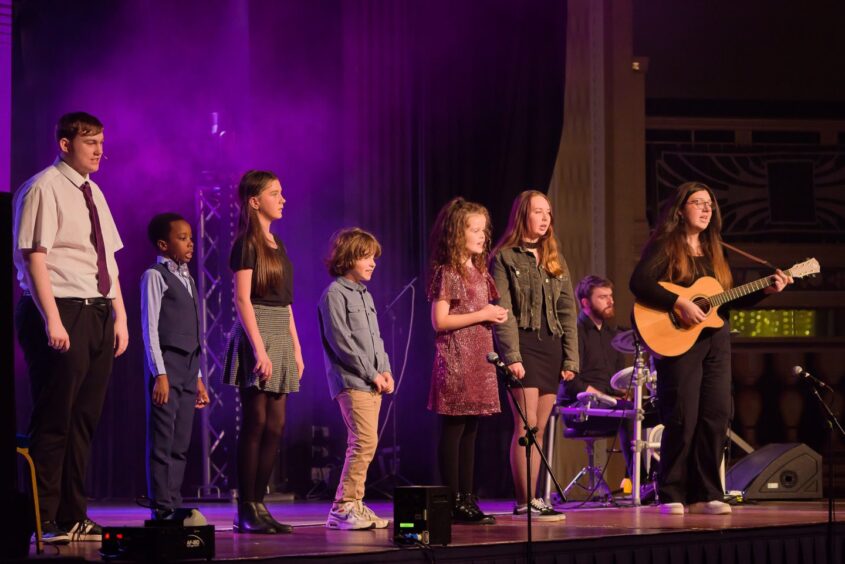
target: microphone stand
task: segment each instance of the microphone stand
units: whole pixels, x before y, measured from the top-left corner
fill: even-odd
[[[416,276],[408,282],[400,291],[390,303],[383,309],[382,313],[390,312],[393,307],[406,292],[411,289],[418,278]]]
[[[834,525],[834,462],[833,457],[835,432],[838,431],[845,439],[845,430],[840,422],[829,406],[823,399],[819,392],[819,385],[811,380],[807,380],[811,385],[811,390],[818,403],[822,406],[822,410],[825,416],[828,429],[828,491],[827,495],[828,501],[827,557],[828,562],[834,562],[834,545],[833,541],[834,537],[833,531]]]
[[[396,379],[394,392],[391,396],[389,405],[383,423],[382,431],[379,435],[379,443],[382,434],[390,421],[392,435],[390,449],[382,448],[382,458],[389,450],[390,457],[389,468],[385,468],[381,477],[368,486],[372,490],[380,492],[389,499],[393,499],[393,495],[398,483],[410,485],[410,481],[401,474],[400,468],[401,460],[399,455],[397,414],[394,408],[398,399],[399,390],[404,373],[404,364]],[[382,310],[381,314],[389,314],[391,325],[391,355],[396,352],[396,315],[393,309],[403,295],[410,290],[413,292],[415,283],[419,277],[414,277],[405,285],[388,305]],[[394,488],[392,492],[382,488],[382,484],[389,484]],[[412,294],[412,306],[411,323],[413,323],[413,302],[414,298]],[[404,360],[407,361],[407,349]],[[410,342],[410,328],[408,338]]]
[[[538,445],[536,439],[538,428],[529,426],[527,417],[513,391],[514,386],[522,387],[522,383],[512,374],[508,368],[494,363],[498,375],[508,393],[515,408],[523,424],[525,436],[519,439],[519,444],[524,447],[526,460],[527,543],[527,560],[529,564],[533,564],[533,549],[531,499],[533,499],[531,477],[531,456],[532,446],[537,449],[543,466],[554,483],[561,500],[567,501],[563,491],[551,468],[543,450]]]

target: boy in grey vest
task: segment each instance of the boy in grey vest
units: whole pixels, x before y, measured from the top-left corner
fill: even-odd
[[[148,494],[151,499],[152,519],[168,519],[182,503],[181,490],[192,429],[193,412],[208,405],[208,395],[200,373],[200,340],[198,292],[187,266],[193,255],[192,228],[182,216],[172,213],[164,213],[155,216],[148,226],[148,237],[159,253],[155,265],[146,270],[141,279],[141,313],[148,379],[147,420]]]

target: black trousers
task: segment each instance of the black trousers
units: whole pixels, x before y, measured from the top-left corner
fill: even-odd
[[[679,502],[686,504],[723,499],[723,491],[720,476],[720,470],[731,414],[731,378],[729,329],[727,325],[717,331],[705,330],[691,349],[683,355],[656,360],[659,413],[664,427],[661,444],[658,478],[658,494],[661,503]]]
[[[183,504],[181,492],[191,438],[197,391],[197,378],[199,370],[199,349],[189,353],[173,349],[164,348],[162,352],[169,385],[169,397],[166,403],[160,406],[152,404],[152,392],[156,377],[148,374],[147,405],[147,449],[148,471],[148,495],[158,509],[177,509]]]
[[[56,300],[61,320],[70,337],[70,349],[63,354],[49,347],[43,320],[31,297],[25,295],[16,306],[16,322],[18,337],[28,366],[33,404],[29,432],[31,437],[30,452],[36,468],[41,520],[68,523],[86,519],[87,503],[84,486],[92,436],[98,424],[113,364],[114,329],[111,305],[86,305],[77,301],[61,299]]]

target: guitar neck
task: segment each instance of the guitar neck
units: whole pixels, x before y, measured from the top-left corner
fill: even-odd
[[[768,276],[734,288],[708,298],[712,306],[719,306],[752,293],[766,288],[773,285],[773,276]],[[785,273],[788,276],[792,275],[788,269]]]

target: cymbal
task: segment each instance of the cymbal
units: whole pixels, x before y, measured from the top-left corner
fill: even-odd
[[[622,392],[626,392],[630,389],[634,368],[633,366],[622,369],[614,374],[611,379],[610,384],[613,389]]]
[[[633,365],[622,369],[615,373],[611,378],[610,384],[613,389],[622,392],[626,392],[631,390],[631,382],[634,376],[635,368]],[[656,388],[657,372],[648,370],[648,368],[645,368],[646,386],[651,393],[655,393]]]
[[[611,344],[613,348],[620,352],[628,354],[635,354],[635,344],[634,346],[635,339],[633,330],[621,331],[613,337]]]

